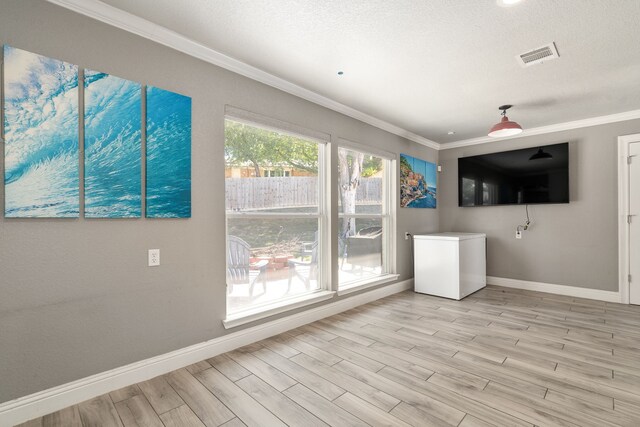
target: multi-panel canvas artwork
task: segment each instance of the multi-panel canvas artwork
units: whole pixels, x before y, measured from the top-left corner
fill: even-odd
[[[97,71],[85,70],[84,77],[84,148],[85,164],[84,168],[85,204],[85,218],[128,218],[141,216],[141,149],[142,93],[140,84]]]
[[[142,115],[143,85],[100,72],[87,70],[79,74],[78,66],[4,45],[4,123],[5,139],[4,150],[5,216],[20,218],[76,218],[80,216],[80,194],[79,105],[81,93],[78,87],[82,75],[84,94],[84,215],[88,218],[134,218],[142,216],[142,131],[144,121]],[[146,216],[150,218],[189,218],[191,214],[191,98],[155,87],[147,87],[146,95]]]
[[[79,217],[78,98],[78,66],[4,45],[4,122],[5,138],[4,161],[5,196],[5,217]]]
[[[187,218],[191,216],[191,98],[155,87],[149,86],[146,93],[146,217],[153,218]]]
[[[436,182],[437,176],[435,164],[404,154],[400,154],[400,196],[401,207],[416,208],[436,208],[436,193],[437,187]]]

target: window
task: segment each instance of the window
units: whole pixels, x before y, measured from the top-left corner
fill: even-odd
[[[338,152],[338,207],[339,211],[338,238],[338,258],[339,280],[338,289],[342,290],[358,286],[386,275],[391,272],[391,236],[393,232],[390,211],[390,171],[391,161],[382,157],[346,147],[339,147]]]
[[[496,184],[485,182],[480,178],[462,177],[461,182],[462,187],[461,198],[459,201],[464,206],[485,205],[496,204],[499,197],[499,186]]]
[[[291,171],[289,170],[284,170],[280,168],[281,169],[265,169],[263,172],[263,177],[287,177],[291,176]]]
[[[339,147],[329,145],[330,135],[300,127],[227,106],[225,125],[225,188],[227,261],[227,317],[223,323],[228,328],[332,297],[337,292],[346,293],[396,279],[394,252],[394,192],[393,181],[394,155],[342,140]],[[332,193],[340,198],[329,213],[328,208]],[[325,158],[338,158],[338,165],[330,168]],[[331,236],[331,230],[338,230],[338,236]]]
[[[462,180],[462,206],[471,206],[475,205],[475,201],[476,185],[475,180],[471,178],[463,177]]]
[[[499,188],[497,184],[493,184],[485,182],[484,181],[482,185],[483,191],[483,205],[492,205],[498,203],[498,192]]]
[[[227,316],[260,311],[279,303],[284,303],[325,288],[322,264],[328,262],[322,255],[322,237],[326,222],[323,181],[325,143],[228,118],[225,122],[225,150],[226,174],[225,187],[227,230]],[[231,173],[232,170],[251,169],[251,173]]]

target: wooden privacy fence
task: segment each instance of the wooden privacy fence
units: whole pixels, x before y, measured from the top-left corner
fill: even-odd
[[[356,204],[382,204],[382,178],[361,178],[360,184],[357,190],[356,199]]]
[[[318,204],[318,179],[314,177],[262,177],[258,178],[225,178],[226,208],[232,210],[248,210],[282,208],[313,206]],[[380,204],[382,199],[382,178],[362,178],[360,185],[357,190],[356,199],[356,204]]]

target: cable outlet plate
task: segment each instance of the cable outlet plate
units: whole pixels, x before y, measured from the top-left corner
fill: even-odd
[[[522,231],[518,230],[516,232],[515,238],[518,239],[522,239]]]
[[[152,267],[161,265],[160,264],[160,249],[149,249],[148,252],[148,266]]]
[[[405,240],[409,240],[410,236],[410,233],[409,232],[405,232],[404,235]]]

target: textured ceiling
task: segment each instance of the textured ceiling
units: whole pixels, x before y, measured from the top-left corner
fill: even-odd
[[[529,128],[640,109],[640,0],[525,0],[515,7],[498,7],[495,0],[138,0],[102,0],[109,4],[177,32],[218,51],[330,98],[440,143],[482,136],[499,118],[498,106],[506,103],[515,104],[509,118]],[[556,41],[560,59],[522,69],[513,58],[518,54]],[[457,133],[452,136],[446,135],[451,129]]]

